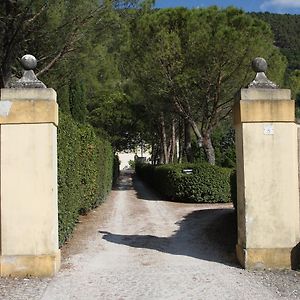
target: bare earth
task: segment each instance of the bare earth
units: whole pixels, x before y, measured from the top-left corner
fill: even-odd
[[[249,272],[238,267],[234,252],[236,236],[234,212],[231,205],[206,205],[177,203],[162,201],[137,179],[129,172],[123,174],[118,185],[104,204],[86,216],[82,217],[71,241],[62,249],[63,259],[62,269],[54,279],[0,279],[0,300],[28,299],[57,300],[80,299],[118,300],[125,299],[267,299],[300,299],[300,273],[293,271],[273,272],[269,271]]]

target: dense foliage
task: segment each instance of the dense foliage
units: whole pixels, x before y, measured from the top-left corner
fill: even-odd
[[[283,87],[293,88],[293,97],[300,102],[299,43],[299,16],[268,14],[247,14],[240,10],[232,7],[225,9],[213,7],[188,10],[183,8],[153,10],[153,0],[84,0],[80,1],[54,0],[33,0],[15,1],[5,0],[0,2],[0,86],[7,86],[22,74],[17,61],[26,53],[34,54],[39,60],[37,72],[40,79],[57,91],[60,110],[82,123],[88,122],[109,139],[115,151],[131,149],[145,143],[151,145],[154,162],[165,163],[204,160],[224,166],[234,166],[234,152],[227,142],[231,130],[228,126],[233,99],[238,90],[254,78],[250,63],[254,56],[264,56],[269,63],[268,77]],[[227,147],[225,157],[223,152],[224,139]],[[288,71],[286,72],[287,61],[283,54],[288,58]]]
[[[275,44],[286,57],[288,61],[288,69],[286,73],[286,80],[285,85],[292,90],[292,97],[296,100],[297,108],[296,114],[298,119],[300,118],[300,15],[279,14],[265,13],[259,13],[257,14],[252,14],[270,24],[275,37]]]
[[[276,45],[288,59],[288,67],[293,70],[300,69],[300,15],[281,14],[265,13],[255,13],[251,14],[254,15],[270,24],[275,36],[275,43]]]
[[[137,100],[144,107],[147,123],[153,134],[152,141],[159,150],[160,163],[174,162],[175,142],[179,141],[186,147],[187,133],[192,131],[196,135],[198,147],[203,149],[207,160],[214,165],[216,161],[215,149],[212,140],[212,133],[222,120],[228,119],[236,93],[253,79],[254,75],[250,67],[252,59],[257,56],[264,56],[270,64],[269,74],[271,79],[279,83],[283,83],[286,64],[285,59],[273,44],[273,35],[269,26],[258,18],[254,18],[235,8],[220,9],[216,7],[212,7],[205,9],[194,9],[190,10],[182,8],[152,11],[143,15],[131,22],[131,43],[127,57],[130,63],[127,69],[132,70],[130,75],[140,93]]]
[[[136,164],[136,172],[138,176],[149,184],[161,194],[169,199],[184,202],[214,203],[217,202],[231,202],[231,176],[232,170],[230,169],[213,166],[207,163],[202,163],[200,164],[174,164],[155,166],[147,164]],[[184,174],[185,169],[192,169],[192,174]]]
[[[96,136],[92,126],[77,124],[71,117],[61,113],[58,131],[58,181],[59,219],[59,237],[61,245],[67,239],[72,232],[80,213],[84,213],[101,203],[110,190],[112,182],[113,160],[113,156],[112,149],[109,142]]]

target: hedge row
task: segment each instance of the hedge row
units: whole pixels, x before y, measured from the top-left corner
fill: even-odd
[[[92,127],[88,125],[77,124],[70,116],[60,113],[60,120],[58,130],[58,176],[59,236],[60,244],[63,244],[72,232],[80,214],[84,213],[98,205],[106,196],[110,190],[112,183],[113,161],[113,155],[110,143],[97,137]]]
[[[231,178],[232,170],[230,169],[213,166],[207,163],[202,163],[200,164],[175,164],[155,166],[147,164],[137,164],[135,169],[138,176],[161,194],[169,199],[184,202],[214,203],[231,201]],[[186,174],[182,171],[185,169],[191,169],[193,170],[192,174]]]

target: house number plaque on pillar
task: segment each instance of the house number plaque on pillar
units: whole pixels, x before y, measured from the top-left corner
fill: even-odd
[[[274,135],[274,128],[272,124],[265,124],[264,127],[264,134],[267,135]]]

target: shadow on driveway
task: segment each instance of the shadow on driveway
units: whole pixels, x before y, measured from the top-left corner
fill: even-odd
[[[217,262],[232,266],[238,266],[235,254],[235,248],[237,237],[236,215],[234,209],[228,208],[200,209],[187,214],[180,222],[176,223],[179,228],[171,237],[162,237],[150,235],[125,235],[117,234],[105,231],[98,231],[103,235],[103,239],[112,243],[124,245],[131,247],[150,249],[174,255],[182,255],[204,260]],[[163,201],[155,192],[146,186],[132,172],[123,173],[115,190],[135,190],[137,198],[143,201]]]
[[[112,190],[118,191],[122,191],[133,190],[134,188],[133,183],[133,179],[135,176],[134,171],[130,169],[126,170],[122,170],[116,183],[112,188]]]
[[[236,233],[235,214],[233,209],[208,209],[195,211],[185,216],[183,220],[178,223],[179,227],[178,231],[173,235],[169,237],[161,237],[150,235],[122,235],[104,231],[98,231],[104,235],[103,239],[113,243],[125,245],[130,247],[150,249],[175,255],[182,255],[204,260],[217,262],[232,266],[238,266],[235,256]]]

